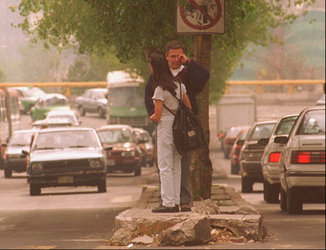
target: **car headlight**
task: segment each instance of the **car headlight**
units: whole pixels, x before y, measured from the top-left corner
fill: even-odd
[[[125,151],[121,153],[121,156],[126,157],[134,157],[135,155],[135,151]]]
[[[98,168],[102,167],[102,163],[101,160],[97,159],[92,159],[90,160],[89,161],[89,166],[92,168]]]
[[[39,162],[37,163],[33,163],[32,166],[32,170],[35,171],[39,171],[43,170],[43,164]]]

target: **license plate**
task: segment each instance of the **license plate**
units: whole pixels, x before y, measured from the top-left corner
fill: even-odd
[[[73,181],[73,176],[60,176],[62,177],[58,177],[58,183],[62,184],[67,183],[72,183]]]
[[[115,164],[115,160],[111,160],[111,159],[107,161],[107,165],[110,166],[114,166]]]

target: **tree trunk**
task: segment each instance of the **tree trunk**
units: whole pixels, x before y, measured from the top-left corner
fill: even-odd
[[[209,129],[209,84],[208,82],[202,92],[198,95],[196,99],[198,104],[199,111],[198,116],[202,124],[206,138],[207,143],[204,147],[199,149],[192,152],[191,169],[191,180],[193,191],[193,199],[196,200],[209,199],[211,196],[212,174],[212,163],[209,157],[209,140],[210,136]],[[194,43],[194,53],[196,60],[196,62],[203,66],[210,71],[210,63],[211,41],[211,35],[196,35]]]

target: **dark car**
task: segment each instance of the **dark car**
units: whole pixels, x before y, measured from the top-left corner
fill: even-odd
[[[78,109],[81,116],[84,116],[87,112],[92,113],[98,113],[100,117],[104,118],[106,113],[107,99],[106,97],[107,93],[107,89],[105,88],[93,88],[85,91],[83,95],[76,98],[75,104]]]
[[[153,164],[153,142],[151,137],[147,131],[141,128],[135,128],[134,127],[133,132],[138,141],[139,147],[141,148],[143,155],[142,165],[144,166],[148,163],[151,167]]]
[[[34,137],[29,155],[29,160],[27,170],[27,178],[30,185],[30,195],[39,195],[41,192],[41,188],[47,187],[66,186],[98,186],[98,192],[106,192],[106,155],[99,138],[95,130],[91,128],[82,128],[72,127],[70,128],[56,128],[40,130]]]
[[[263,178],[261,164],[261,160],[266,144],[277,121],[266,121],[264,122],[258,122],[252,125],[248,132],[243,146],[240,152],[240,168],[239,172],[241,176],[241,187],[243,193],[248,193],[252,192],[253,184],[257,182],[263,182]]]
[[[239,168],[240,162],[239,160],[240,156],[240,152],[242,147],[244,143],[245,138],[249,129],[249,126],[248,128],[242,129],[238,134],[235,140],[230,153],[231,167],[231,174],[239,174]]]
[[[228,159],[230,157],[230,153],[233,145],[237,136],[241,130],[245,129],[249,129],[250,126],[233,126],[229,128],[229,129],[223,138],[223,145],[224,157]]]
[[[122,171],[126,173],[130,173],[134,172],[134,175],[137,176],[141,175],[142,154],[141,150],[137,144],[137,140],[133,134],[133,127],[126,125],[108,125],[106,126],[100,127],[97,131],[101,141],[104,146],[111,146],[112,150],[107,151],[107,170],[110,174],[115,171]]]
[[[26,155],[22,154],[22,150],[29,152],[30,145],[32,137],[36,132],[35,130],[19,130],[14,132],[10,138],[5,150],[4,157],[4,174],[5,178],[9,178],[12,176],[12,172],[16,172],[20,173],[26,171]]]

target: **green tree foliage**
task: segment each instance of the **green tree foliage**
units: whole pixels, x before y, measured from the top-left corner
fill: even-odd
[[[22,0],[17,9],[25,19],[19,26],[24,30],[34,35],[35,40],[40,38],[56,46],[70,44],[78,45],[80,52],[88,52],[98,54],[105,54],[113,45],[116,49],[116,56],[123,62],[128,62],[136,68],[142,76],[146,78],[147,72],[143,49],[152,45],[162,51],[167,41],[174,39],[178,39],[184,42],[188,48],[188,55],[192,56],[193,37],[189,35],[178,35],[175,31],[175,0],[141,0],[137,1],[127,0],[39,0]],[[225,5],[226,34],[212,36],[211,70],[212,76],[210,82],[210,88],[211,100],[216,100],[223,91],[225,82],[231,74],[249,43],[263,46],[276,39],[269,32],[273,28],[293,22],[296,16],[288,10],[299,4],[312,4],[316,0],[289,0],[285,1],[275,0],[227,0]],[[32,18],[31,18],[32,13],[39,13]]]

